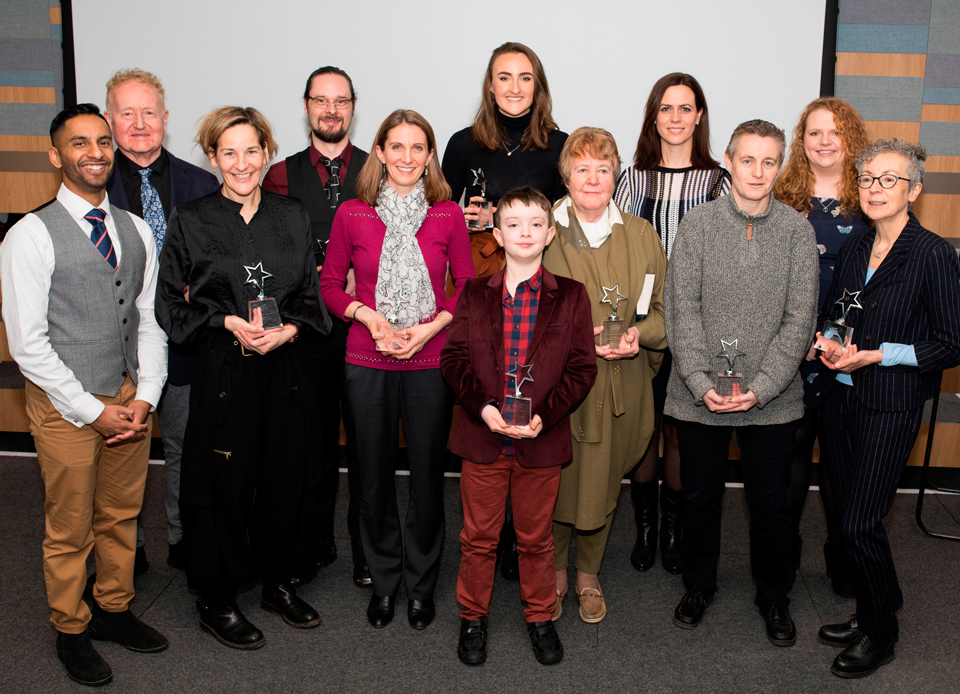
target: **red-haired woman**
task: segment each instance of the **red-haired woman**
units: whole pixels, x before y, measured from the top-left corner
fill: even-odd
[[[806,106],[795,128],[788,161],[774,188],[774,197],[807,216],[816,233],[820,265],[819,312],[830,310],[822,304],[832,280],[840,246],[849,237],[868,228],[861,214],[855,159],[857,152],[867,144],[865,125],[856,110],[845,101],[831,97],[817,99]],[[800,369],[803,379],[805,412],[797,433],[788,499],[793,530],[793,555],[795,566],[799,568],[802,541],[799,525],[811,479],[813,445],[821,429],[820,412],[820,374],[823,366],[812,348]],[[853,587],[839,532],[839,520],[833,499],[824,447],[820,445],[820,492],[826,516],[828,533],[824,548],[827,569],[835,592],[844,597],[852,597]]]

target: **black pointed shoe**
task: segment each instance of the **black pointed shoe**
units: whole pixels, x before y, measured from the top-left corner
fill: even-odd
[[[856,678],[868,676],[885,664],[891,662],[894,658],[894,650],[895,642],[893,630],[878,639],[873,639],[860,632],[854,641],[849,645],[836,657],[831,668],[831,673],[844,678]]]
[[[132,651],[148,653],[161,651],[167,648],[168,642],[166,638],[157,631],[137,618],[129,609],[119,612],[106,612],[94,601],[91,620],[88,626],[89,637],[96,640],[105,640],[117,643]]]
[[[650,481],[641,483],[631,479],[630,485],[631,497],[633,502],[637,537],[630,558],[631,565],[638,571],[647,571],[652,567],[655,561],[658,535],[657,520],[657,508],[659,489],[659,482],[655,479]]]
[[[396,596],[379,596],[374,593],[372,596],[367,608],[367,615],[369,623],[376,628],[381,628],[386,626],[392,621],[395,611]]]
[[[199,623],[202,629],[209,633],[226,646],[239,649],[253,649],[261,647],[265,642],[265,638],[262,632],[250,622],[246,618],[233,600],[223,601],[209,601],[202,598],[196,602],[199,612]]]
[[[552,621],[546,621],[527,623],[527,629],[535,657],[541,665],[550,665],[558,663],[562,660],[564,653],[563,647]]]
[[[782,601],[774,601],[761,608],[765,623],[766,635],[771,643],[780,647],[787,647],[795,645],[797,638],[796,627],[790,615],[787,603]]]
[[[487,656],[487,616],[474,620],[461,619],[458,646],[458,658],[463,664],[474,666],[484,663]]]
[[[681,573],[682,514],[683,492],[672,490],[664,484],[660,490],[661,523],[659,540],[660,544],[661,561],[664,569],[668,572],[675,575]]]
[[[284,621],[291,626],[298,628],[310,628],[318,626],[322,621],[320,616],[315,609],[298,596],[295,588],[290,583],[272,583],[268,582],[263,585],[261,596],[261,607],[266,610],[280,614]]]
[[[848,621],[840,623],[823,625],[818,632],[818,641],[826,645],[838,647],[846,647],[853,643],[861,633],[859,629],[857,614],[853,614]],[[897,618],[893,617],[892,632],[895,645],[899,639],[899,626]]]
[[[698,588],[689,589],[675,609],[675,613],[673,619],[673,623],[680,628],[689,629],[694,629],[701,623],[705,610],[713,596]]]
[[[413,628],[420,630],[425,629],[433,621],[436,612],[434,600],[430,598],[420,600],[412,599],[408,600],[408,621]]]
[[[96,650],[91,641],[88,632],[77,634],[57,633],[56,650],[58,657],[63,664],[69,677],[80,684],[91,686],[99,686],[112,680],[112,671],[109,665]]]

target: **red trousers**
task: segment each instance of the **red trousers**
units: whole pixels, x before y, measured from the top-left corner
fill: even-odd
[[[492,464],[479,464],[463,459],[460,485],[463,506],[464,526],[460,535],[462,554],[456,595],[461,606],[461,618],[473,620],[488,615],[495,573],[496,549],[503,524],[507,494],[511,494],[514,522],[518,543],[521,598],[524,604],[524,619],[527,623],[551,620],[556,592],[556,578],[552,533],[553,513],[559,486],[561,467],[525,468],[518,463],[515,456],[500,455]]]

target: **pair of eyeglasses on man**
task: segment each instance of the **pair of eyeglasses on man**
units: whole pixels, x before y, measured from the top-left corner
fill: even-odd
[[[890,189],[894,187],[900,179],[909,182],[909,178],[900,177],[892,174],[886,174],[881,176],[861,175],[856,178],[856,182],[860,188],[867,189],[871,188],[875,180],[879,182],[881,187],[885,189]]]
[[[331,100],[321,97],[308,97],[308,99],[315,106],[322,109],[325,109],[332,105],[339,110],[344,110],[350,107],[352,103],[352,99],[337,99]]]

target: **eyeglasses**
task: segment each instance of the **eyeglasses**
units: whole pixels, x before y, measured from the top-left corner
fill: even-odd
[[[329,100],[323,97],[308,97],[308,100],[313,103],[313,105],[321,109],[326,109],[332,104],[337,110],[346,110],[352,105],[352,99],[339,99]]]
[[[867,189],[871,188],[874,181],[879,181],[881,187],[885,189],[890,189],[897,185],[898,180],[909,181],[911,179],[889,174],[885,174],[880,176],[861,175],[856,178],[856,182],[860,188]]]

